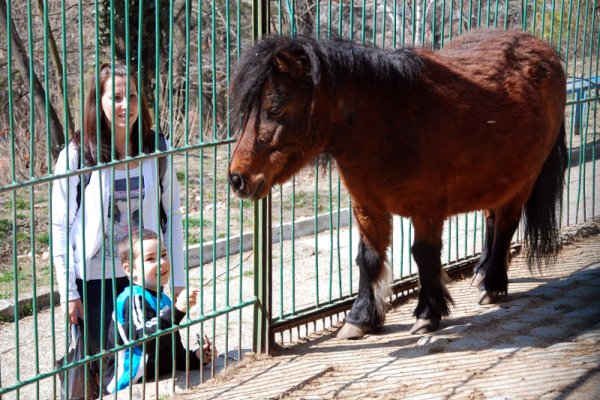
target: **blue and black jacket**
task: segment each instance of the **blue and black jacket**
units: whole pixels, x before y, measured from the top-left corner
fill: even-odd
[[[189,359],[189,369],[200,369],[200,362],[194,352],[188,352],[183,346],[178,330],[174,333],[160,336],[158,346],[155,338],[145,341],[145,350],[141,343],[120,351],[113,356],[108,358],[104,375],[104,386],[106,392],[113,393],[140,381],[145,374],[147,380],[153,380],[157,362],[159,375],[171,373],[173,364],[180,370],[186,370],[186,359]],[[124,345],[143,338],[154,333],[171,327],[180,323],[185,314],[172,306],[170,298],[163,293],[145,289],[137,285],[130,285],[118,296],[115,309],[108,334],[108,349]],[[173,340],[175,340],[175,358],[172,354]]]

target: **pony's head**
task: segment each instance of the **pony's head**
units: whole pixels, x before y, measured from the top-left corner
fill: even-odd
[[[273,185],[283,183],[324,149],[324,139],[318,136],[315,130],[313,118],[316,94],[320,79],[320,65],[316,41],[307,37],[292,39],[285,37],[270,37],[261,41],[242,55],[236,66],[230,91],[231,118],[239,138],[229,166],[229,181],[236,194],[242,198],[259,199],[265,197]]]

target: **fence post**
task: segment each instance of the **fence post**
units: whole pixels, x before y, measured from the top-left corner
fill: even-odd
[[[271,247],[271,193],[267,198],[254,202],[254,211],[254,293],[257,300],[254,307],[253,351],[260,353],[270,353],[271,331],[271,272],[272,268]],[[269,0],[253,0],[253,41],[269,34]]]

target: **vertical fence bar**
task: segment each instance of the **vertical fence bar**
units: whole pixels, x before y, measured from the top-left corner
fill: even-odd
[[[231,233],[230,229],[231,223],[230,213],[231,205],[231,189],[228,184],[226,198],[226,232],[225,237],[227,238],[226,245],[226,277],[225,299],[224,303],[226,309],[230,310],[230,243]],[[225,20],[226,30],[225,39],[226,47],[225,74],[226,86],[228,89],[231,76],[231,71],[230,67],[231,63],[230,31],[229,27],[230,23],[230,11],[229,2],[225,2]],[[225,336],[224,341],[225,345],[225,355],[228,354],[229,346],[229,322],[230,314],[228,311],[225,316]],[[231,137],[231,126],[229,113],[227,111],[225,126],[227,139]],[[231,158],[231,143],[226,144],[226,152],[228,164]],[[226,96],[226,107],[229,111],[229,96]],[[225,356],[225,367],[228,363],[228,357]],[[214,362],[212,367],[214,370]],[[243,226],[243,219],[241,223]]]
[[[212,1],[211,8],[211,72],[212,90],[211,94],[212,106],[212,141],[218,141],[218,125],[217,123],[218,109],[217,67],[217,54],[216,50],[218,24],[217,23],[217,3]],[[213,223],[212,238],[213,243],[212,252],[212,297],[211,295],[212,312],[216,312],[217,302],[217,262],[215,242],[218,234],[217,229],[218,222],[217,217],[217,181],[218,159],[217,161],[218,150],[215,145],[212,154],[212,191],[213,195],[212,208],[212,219]],[[213,342],[216,335],[216,320],[212,319],[210,336]]]
[[[267,198],[254,202],[254,264],[255,294],[257,301],[254,308],[254,316],[253,351],[268,354],[270,350],[270,340],[271,336],[270,319],[272,314],[270,297],[271,293],[271,272],[272,268],[271,251],[271,193]],[[252,4],[253,22],[253,40],[257,40],[269,34],[270,21],[269,4],[268,0],[253,0]]]
[[[34,362],[34,369],[37,376],[40,372],[40,368],[38,323],[37,280],[36,258],[35,211],[35,187],[31,185],[29,189],[30,217],[29,225],[30,233],[31,261],[32,291],[33,327],[33,347],[35,351]],[[36,138],[35,119],[34,96],[34,91],[30,89],[29,111],[29,164],[29,179],[35,179],[36,151]],[[27,23],[29,59],[34,61],[33,52],[33,41],[32,18],[31,2],[27,1]],[[29,72],[28,80],[30,88],[34,88],[34,69],[32,63]],[[35,398],[39,400],[40,392],[39,381],[35,383]]]
[[[592,18],[590,38],[590,62],[589,70],[590,76],[595,76],[597,80],[599,75],[598,69],[600,66],[599,58],[600,42],[600,30],[596,27],[598,23],[598,11],[594,12],[593,10],[598,10],[599,8],[598,0],[593,0],[592,13]],[[586,117],[589,124],[590,118],[591,116],[593,122],[591,125],[591,130],[593,133],[591,140],[592,145],[591,152],[591,176],[596,178],[596,145],[598,136],[597,125],[597,112],[598,100],[590,102],[588,106],[588,112]],[[591,217],[596,217],[596,190],[597,180],[592,178],[591,189],[591,196],[592,200],[591,213]],[[595,37],[594,33],[594,29],[597,29],[598,33],[598,37]],[[596,98],[600,91],[596,90]],[[594,63],[597,65],[594,71]]]
[[[184,114],[189,116],[190,104],[190,62],[191,56],[190,52],[191,36],[190,30],[191,4],[186,4],[185,17],[185,65],[184,69],[185,79]],[[189,199],[190,193],[190,184],[189,151],[185,151],[184,156],[185,195],[184,205],[186,210],[190,209]],[[183,223],[184,235],[184,246],[186,250],[184,257],[184,265],[189,266],[190,262],[189,239],[189,213],[186,212]],[[187,149],[190,144],[190,132],[189,121],[186,117],[184,127],[184,145]],[[185,386],[188,390],[191,384],[190,375],[190,365],[189,358],[187,358],[185,372]],[[186,267],[185,271],[186,279],[185,277],[186,290],[190,290],[190,270]],[[186,348],[190,350],[190,337],[192,333],[189,326],[186,329]],[[191,320],[189,311],[186,315],[185,320],[189,325]],[[201,363],[204,361],[203,356],[203,352],[201,352]],[[202,290],[202,282],[197,289]],[[200,341],[199,346],[203,343]],[[140,50],[138,47],[138,55]]]
[[[13,97],[12,89],[13,85],[12,76],[12,43],[13,39],[12,24],[12,16],[11,1],[6,3],[6,19],[5,23],[6,29],[7,56],[8,88],[8,110],[10,143],[10,161],[11,167],[10,174],[11,182],[16,182],[15,138],[14,132]],[[16,190],[11,191],[12,243],[13,282],[14,300],[13,312],[15,320],[15,377],[16,381],[21,381],[19,350],[19,312],[18,308],[19,288],[18,282],[17,245],[17,239]],[[20,398],[20,392],[17,388],[16,396],[17,400]]]
[[[48,5],[44,2],[42,15],[43,21],[44,53],[44,87],[46,88],[44,101],[46,110],[44,118],[47,127],[49,124],[49,115],[48,111],[49,103],[49,95],[48,60],[49,24]],[[49,241],[48,245],[49,249],[50,277],[50,287],[54,288],[55,282],[54,278],[53,249],[52,221],[52,186],[48,184],[47,192],[48,200],[48,221]],[[57,345],[55,333],[56,331],[56,323],[54,313],[50,312],[50,328],[52,333],[51,344],[51,351],[52,361],[57,359],[56,349]],[[47,129],[46,136],[47,151],[46,152],[47,174],[50,175],[52,171],[52,158],[50,149],[52,148],[51,138],[49,129]],[[56,374],[52,378],[52,394],[53,398],[58,398]],[[50,305],[56,304],[55,294],[54,290],[50,290]]]

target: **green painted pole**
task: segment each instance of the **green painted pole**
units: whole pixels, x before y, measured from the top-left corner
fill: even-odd
[[[270,343],[273,337],[270,326],[271,310],[272,303],[271,298],[271,273],[272,269],[271,248],[271,193],[267,198],[255,202],[254,207],[254,294],[257,300],[254,309],[254,320],[255,328],[253,334],[253,352],[270,353]],[[269,2],[265,0],[253,0],[252,6],[253,20],[253,40],[255,41],[269,34]]]

